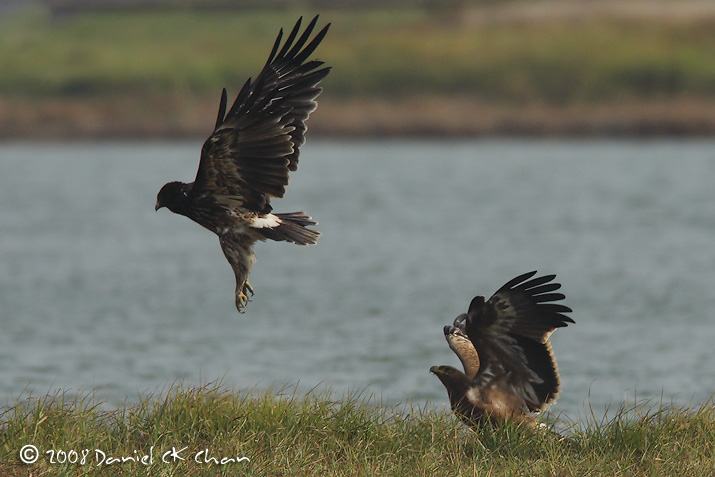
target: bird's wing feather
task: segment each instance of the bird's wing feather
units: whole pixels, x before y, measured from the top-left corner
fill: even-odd
[[[511,280],[501,287],[486,303],[476,298],[471,302],[468,315],[473,315],[475,311],[472,307],[483,307],[484,313],[488,318],[476,322],[472,321],[472,326],[491,330],[498,334],[511,333],[543,343],[555,328],[566,326],[574,321],[564,314],[572,311],[569,307],[554,302],[562,300],[566,297],[560,293],[551,293],[561,288],[560,283],[550,283],[556,275],[548,275],[529,280],[537,272],[533,271],[519,276]]]
[[[551,282],[556,276],[551,275],[530,279],[537,272],[530,272],[510,280],[485,302],[483,297],[475,297],[468,311],[465,329],[479,356],[481,364],[473,382],[479,386],[488,386],[501,380],[505,386],[509,386],[525,400],[531,410],[536,410],[555,398],[558,392],[559,382],[555,363],[547,340],[553,330],[574,322],[571,318],[563,314],[572,311],[568,307],[553,302],[564,299],[564,294],[552,292],[560,288],[560,284]]]
[[[317,21],[317,15],[296,41],[302,20],[297,22],[279,52],[282,35],[281,29],[265,66],[253,82],[250,78],[243,86],[230,109],[226,113],[227,99],[225,89],[222,94],[214,132],[204,143],[199,167],[193,189],[194,194],[216,195],[219,203],[222,197],[240,198],[244,208],[264,213],[270,210],[269,202],[271,197],[282,197],[289,180],[288,173],[298,168],[299,147],[305,143],[306,121],[318,105],[315,100],[322,90],[317,84],[331,71],[328,67],[320,68],[323,63],[316,60],[306,61],[324,37],[330,25],[326,25],[308,42]]]

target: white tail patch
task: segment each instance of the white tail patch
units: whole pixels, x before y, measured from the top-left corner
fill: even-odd
[[[274,214],[268,214],[268,215],[252,219],[251,223],[251,227],[256,228],[274,228],[281,224],[282,220]]]

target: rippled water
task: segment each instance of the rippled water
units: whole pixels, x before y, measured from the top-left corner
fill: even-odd
[[[170,180],[193,180],[200,143],[0,144],[0,304],[0,394],[7,399],[61,389],[94,393],[113,406],[181,380],[188,386],[220,379],[230,389],[256,389],[298,384],[305,389],[322,384],[339,393],[364,388],[385,402],[446,403],[446,392],[428,369],[433,364],[458,364],[443,338],[442,327],[465,309],[474,294],[489,295],[511,277],[533,269],[558,275],[577,324],[556,332],[552,338],[563,381],[562,396],[554,410],[577,418],[589,404],[597,411],[632,398],[703,403],[715,389],[715,185],[715,141],[455,141],[312,142],[306,145],[286,198],[273,203],[277,212],[305,210],[319,220],[323,237],[315,248],[281,243],[259,243],[251,281],[257,293],[243,316],[233,306],[234,280],[214,235],[185,218],[153,209],[158,187]]]

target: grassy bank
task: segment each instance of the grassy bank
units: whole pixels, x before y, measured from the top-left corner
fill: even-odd
[[[449,412],[405,407],[384,407],[358,395],[332,401],[327,394],[296,395],[290,392],[258,394],[228,392],[212,385],[197,389],[176,388],[119,411],[104,412],[91,396],[71,401],[61,394],[23,401],[6,410],[0,420],[0,474],[5,475],[179,475],[592,475],[712,475],[715,469],[715,412],[711,403],[694,410],[641,406],[620,409],[612,419],[594,419],[587,425],[564,422],[571,440],[561,440],[549,433],[537,434],[511,425],[474,433],[457,422]],[[38,460],[30,466],[21,462],[20,450],[31,443],[40,452]],[[85,464],[81,465],[82,451],[87,449]],[[26,449],[25,458],[33,457],[32,449]],[[233,459],[222,465],[221,458]],[[77,463],[57,463],[69,459]]]
[[[466,8],[337,10],[322,12],[323,21],[334,23],[328,38],[321,46],[317,55],[335,67],[328,81],[330,95],[384,97],[418,94],[475,94],[487,98],[512,101],[541,101],[555,103],[602,100],[609,98],[666,96],[682,94],[715,96],[715,66],[711,60],[715,44],[715,16],[704,14],[703,18],[675,22],[671,18],[590,16],[592,12],[584,9],[582,18],[566,17],[501,20],[493,11]],[[261,68],[279,27],[290,27],[302,11],[251,10],[225,13],[169,11],[86,13],[55,22],[43,11],[29,12],[19,18],[2,23],[0,31],[0,62],[3,66],[0,89],[5,94],[71,95],[122,91],[128,93],[177,91],[182,93],[214,95],[225,85],[236,88]],[[554,4],[555,15],[561,4]]]
[[[334,25],[317,55],[334,67],[320,103],[330,109],[318,130],[327,134],[364,134],[374,130],[388,134],[421,133],[425,130],[441,133],[440,122],[428,119],[432,116],[452,117],[456,107],[458,121],[441,128],[456,134],[523,131],[536,133],[543,118],[562,118],[541,128],[569,134],[569,117],[577,116],[574,130],[593,131],[684,130],[701,134],[715,132],[715,62],[715,9],[698,0],[630,2],[625,11],[618,1],[579,2],[580,8],[563,2],[498,2],[482,7],[456,3],[445,8],[336,9],[320,12],[323,20]],[[133,130],[161,132],[151,124],[169,124],[163,129],[183,134],[196,124],[211,124],[219,92],[225,85],[233,95],[246,78],[259,72],[279,27],[290,27],[299,15],[311,16],[314,12],[266,10],[211,12],[173,10],[85,13],[57,20],[40,8],[0,21],[0,133],[40,135],[71,134],[91,135],[92,123],[98,135],[133,135]],[[369,103],[372,120],[387,117],[379,126],[362,126],[371,118],[361,114],[361,105]],[[608,124],[589,120],[589,114],[596,110]],[[380,107],[393,113],[387,116],[374,113]],[[653,120],[653,109],[667,111]],[[523,107],[539,112],[521,116]]]

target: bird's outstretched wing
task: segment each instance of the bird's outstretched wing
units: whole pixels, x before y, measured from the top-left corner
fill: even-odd
[[[249,77],[228,112],[226,89],[222,93],[220,106],[214,132],[204,143],[198,172],[191,192],[196,196],[213,196],[217,203],[228,202],[253,211],[265,213],[270,211],[270,197],[282,197],[289,180],[288,173],[298,168],[299,147],[305,143],[306,121],[318,105],[315,100],[322,90],[317,84],[330,72],[330,67],[320,68],[323,62],[316,60],[306,61],[326,35],[329,23],[308,42],[317,21],[317,15],[298,38],[302,17],[280,47],[283,31],[279,33],[265,66],[253,82]]]
[[[530,411],[537,411],[556,398],[560,387],[557,369],[548,338],[555,328],[566,326],[574,321],[564,314],[572,311],[569,307],[554,302],[564,299],[563,293],[553,293],[562,286],[552,282],[555,274],[531,279],[536,271],[515,277],[503,286],[486,303],[481,296],[475,297],[470,304],[464,328],[479,357],[480,367],[472,382],[478,387],[488,387],[500,381],[499,385],[508,387],[522,398]]]

